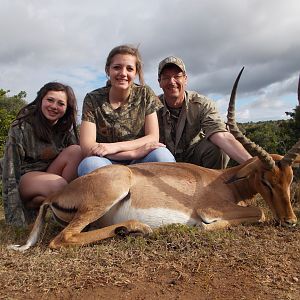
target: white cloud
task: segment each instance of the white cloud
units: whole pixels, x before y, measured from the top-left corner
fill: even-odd
[[[63,81],[73,86],[79,100],[79,108],[86,92],[105,83],[104,65],[106,57],[111,48],[122,43],[140,44],[140,48],[144,61],[144,69],[147,82],[157,93],[161,93],[157,83],[157,66],[160,60],[170,54],[182,57],[186,63],[189,79],[189,87],[206,95],[219,95],[216,100],[224,99],[220,107],[222,115],[226,114],[227,102],[234,80],[241,67],[246,66],[238,90],[237,116],[243,121],[265,119],[277,119],[285,117],[284,112],[293,109],[297,103],[296,91],[300,64],[299,56],[300,40],[300,5],[298,0],[281,1],[277,0],[246,0],[242,1],[230,0],[225,1],[219,0],[151,0],[110,1],[88,0],[84,1],[74,0],[30,0],[26,1],[14,0],[2,0],[1,4],[0,17],[0,37],[1,41],[0,56],[0,88],[9,89],[15,94],[24,89],[28,94],[28,101],[33,100],[37,91],[45,82],[53,80]]]

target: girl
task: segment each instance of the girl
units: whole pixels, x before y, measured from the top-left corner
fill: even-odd
[[[76,145],[78,138],[76,127],[77,106],[75,96],[72,88],[63,84],[56,82],[49,82],[42,87],[38,92],[35,100],[20,110],[15,120],[12,124],[9,132],[4,154],[2,179],[3,187],[3,198],[6,222],[15,225],[23,226],[31,222],[34,214],[34,209],[38,208],[45,198],[49,195],[62,189],[67,183],[76,178],[78,164],[82,158],[80,146]],[[75,136],[71,132],[72,126]]]
[[[114,163],[129,164],[143,162],[163,161],[174,162],[175,160],[172,154],[163,144],[159,143],[159,131],[156,111],[162,107],[162,105],[157,97],[151,89],[144,84],[141,58],[138,49],[127,45],[122,45],[112,49],[107,58],[105,69],[107,75],[109,79],[106,87],[99,88],[86,95],[83,105],[82,118],[82,123],[80,129],[80,144],[83,154],[86,158],[80,163],[78,170],[78,175],[81,176],[101,167]],[[138,74],[141,85],[135,84],[134,81]]]

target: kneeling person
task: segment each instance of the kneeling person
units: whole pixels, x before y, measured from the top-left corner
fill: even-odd
[[[182,60],[174,56],[170,56],[161,61],[158,68],[158,82],[164,93],[158,97],[164,106],[158,112],[158,116],[160,131],[160,141],[165,144],[179,162],[186,162],[209,168],[218,169],[226,168],[230,157],[240,164],[252,157],[245,149],[240,142],[235,139],[231,133],[227,131],[225,123],[221,119],[214,103],[206,97],[196,92],[186,90],[187,80],[186,68]]]

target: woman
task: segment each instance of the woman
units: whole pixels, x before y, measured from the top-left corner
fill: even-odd
[[[114,163],[129,164],[143,162],[163,161],[174,162],[175,160],[172,154],[163,144],[159,143],[159,131],[156,111],[163,106],[152,90],[144,84],[141,58],[138,49],[127,45],[122,45],[112,49],[107,58],[105,69],[107,75],[109,79],[106,87],[99,88],[86,95],[83,105],[82,118],[82,123],[80,129],[80,144],[83,154],[86,158],[80,163],[78,170],[78,175],[81,176],[101,167]],[[133,82],[138,74],[140,85]]]
[[[14,225],[23,226],[31,222],[34,214],[34,209],[38,208],[44,199],[49,195],[60,190],[77,176],[77,168],[79,163],[82,158],[80,146],[78,145],[78,137],[76,127],[77,106],[75,96],[72,88],[63,84],[56,82],[49,82],[42,87],[38,92],[35,100],[20,110],[10,129],[4,155],[2,180],[3,184],[3,198],[6,222]],[[72,126],[75,136],[71,132]]]

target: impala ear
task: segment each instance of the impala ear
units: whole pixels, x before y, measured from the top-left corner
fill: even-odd
[[[230,178],[224,183],[228,184],[233,183],[241,180],[248,179],[248,177],[258,168],[258,164],[261,162],[256,158],[253,158],[247,162]]]
[[[294,164],[298,163],[299,165],[300,161],[300,156],[296,156],[298,157],[294,160],[293,164]]]

